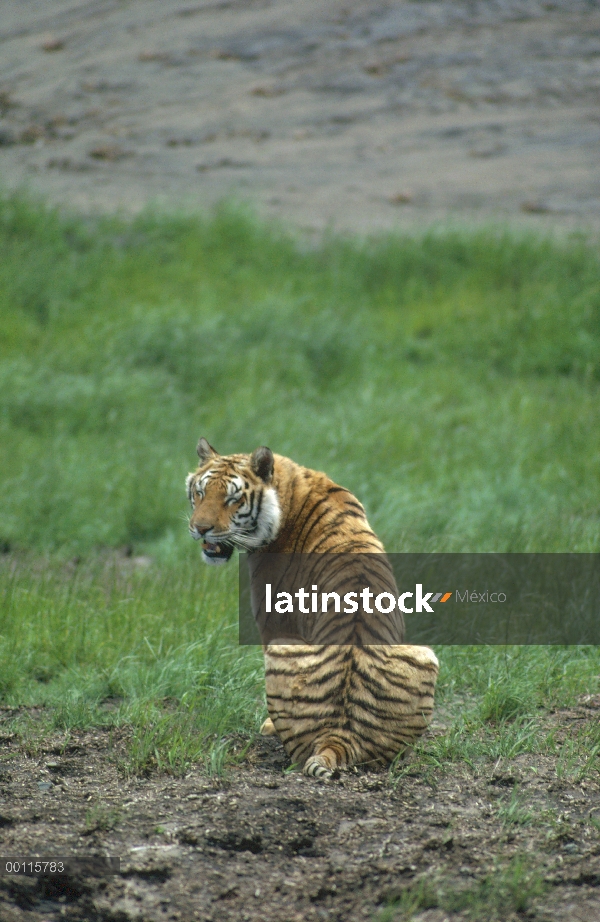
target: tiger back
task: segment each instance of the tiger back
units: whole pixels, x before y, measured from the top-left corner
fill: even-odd
[[[302,765],[305,773],[325,780],[341,770],[357,764],[388,764],[422,735],[431,718],[439,662],[430,648],[403,644],[403,622],[398,611],[366,621],[343,622],[341,640],[337,621],[335,643],[331,639],[331,619],[325,614],[291,636],[271,638],[264,648],[266,697],[269,716],[261,732],[277,734],[293,762]],[[203,557],[209,564],[229,561],[234,547],[248,551],[255,616],[260,624],[261,612],[253,591],[271,554],[350,555],[339,559],[361,561],[360,578],[364,582],[364,561],[368,561],[369,583],[397,595],[396,584],[382,544],[371,528],[362,505],[351,492],[331,481],[325,474],[305,468],[263,447],[248,455],[219,456],[204,438],[198,443],[199,467],[186,481],[192,508],[190,531],[194,538],[203,540]],[[319,588],[336,590],[335,567],[332,574]],[[344,581],[347,586],[348,566],[344,565]]]

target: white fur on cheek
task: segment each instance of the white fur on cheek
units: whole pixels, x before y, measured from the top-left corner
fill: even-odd
[[[261,547],[269,544],[276,538],[280,528],[281,516],[281,509],[277,494],[274,488],[270,487],[264,490],[260,514],[256,525],[256,529],[252,537],[252,543],[254,547]]]
[[[192,483],[196,473],[190,473],[186,478],[186,489],[188,497],[192,501],[191,489]]]

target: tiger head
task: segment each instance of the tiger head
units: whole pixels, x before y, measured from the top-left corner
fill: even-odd
[[[279,530],[281,511],[276,491],[272,485],[275,460],[270,448],[260,447],[250,455],[241,454],[220,456],[203,437],[196,448],[201,463],[196,471],[188,475],[186,484],[192,511],[189,525],[190,533],[195,540],[203,539],[202,554],[205,561],[211,564],[225,563],[229,560],[235,547],[245,550],[252,550],[266,546],[274,540]]]

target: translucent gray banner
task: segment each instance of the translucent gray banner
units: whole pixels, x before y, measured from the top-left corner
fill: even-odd
[[[257,552],[239,555],[239,644],[293,643],[366,645],[375,643],[448,644],[535,644],[558,645],[600,644],[600,554],[340,554],[282,555]]]

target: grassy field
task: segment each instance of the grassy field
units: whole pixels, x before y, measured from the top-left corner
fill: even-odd
[[[600,257],[582,237],[558,243],[500,230],[433,230],[419,237],[386,236],[366,241],[329,238],[312,247],[230,205],[205,218],[147,212],[134,220],[69,218],[20,197],[0,201],[0,600],[0,690],[5,704],[49,705],[45,720],[65,728],[103,722],[133,724],[135,731],[128,771],[156,765],[178,773],[196,759],[218,773],[226,760],[230,733],[254,733],[264,713],[260,653],[236,645],[236,564],[218,572],[204,567],[186,529],[185,474],[195,466],[195,441],[204,434],[220,452],[249,451],[262,444],[326,473],[356,493],[390,551],[599,551]],[[596,648],[443,648],[439,701],[459,710],[446,737],[424,744],[423,764],[544,750],[554,743],[535,723],[540,709],[598,689],[600,654]],[[597,765],[600,736],[572,751],[569,771],[587,771]]]

